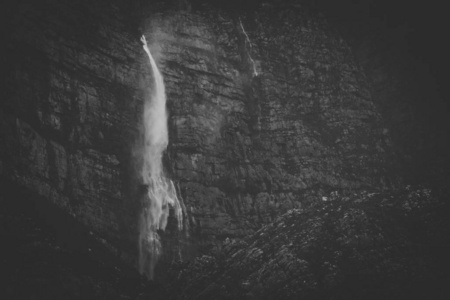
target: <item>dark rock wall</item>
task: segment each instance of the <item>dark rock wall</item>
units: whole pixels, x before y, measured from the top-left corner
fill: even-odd
[[[10,4],[4,13],[6,38],[2,47],[4,51],[2,72],[4,76],[2,100],[0,105],[1,155],[0,172],[2,177],[49,200],[76,218],[90,229],[114,244],[122,243],[121,247],[135,248],[135,216],[138,206],[136,199],[129,197],[133,194],[132,175],[131,146],[136,137],[144,87],[140,46],[137,38],[124,19],[124,12],[127,8],[114,3],[79,1],[57,1],[35,2],[18,1]]]
[[[389,186],[387,159],[390,149],[388,132],[382,125],[363,72],[354,61],[350,48],[323,20],[299,8],[275,12],[270,6],[240,18],[207,10],[202,13],[172,12],[159,13],[151,6],[138,8],[145,17],[142,29],[148,38],[165,78],[170,116],[170,145],[165,161],[168,173],[179,185],[179,190],[187,209],[189,232],[193,241],[206,248],[219,247],[226,237],[243,237],[292,207],[297,208],[317,196],[325,195],[332,190]],[[128,7],[125,1],[99,2],[50,1],[37,4],[17,2],[5,10],[6,56],[2,56],[5,77],[0,112],[1,116],[0,173],[2,178],[40,195],[62,208],[97,234],[128,254],[136,252],[136,217],[139,210],[138,180],[133,152],[139,133],[143,96],[149,91],[150,71],[138,41],[136,20],[130,17],[136,8]],[[254,77],[251,56],[260,75]],[[250,44],[240,26],[240,20],[248,33]]]
[[[275,12],[270,5],[242,18],[207,10],[203,13],[172,12],[149,15],[143,26],[157,56],[165,78],[170,114],[170,158],[173,177],[180,185],[181,193],[189,214],[190,233],[203,245],[210,246],[215,243],[219,247],[225,237],[241,237],[253,231],[288,209],[297,207],[331,190],[361,188],[370,186],[385,187],[390,184],[387,160],[390,144],[388,132],[381,124],[380,116],[372,101],[365,75],[355,62],[349,47],[337,34],[329,29],[325,21],[300,8]],[[241,21],[250,39],[250,44],[241,28]],[[253,76],[253,58],[259,76]]]

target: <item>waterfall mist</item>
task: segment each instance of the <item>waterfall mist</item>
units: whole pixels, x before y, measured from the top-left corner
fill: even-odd
[[[174,212],[178,222],[178,228],[181,229],[182,225],[182,210],[173,182],[169,179],[165,177],[162,162],[163,153],[168,144],[168,135],[165,88],[163,78],[149,49],[146,40],[144,36],[142,36],[143,47],[148,56],[152,70],[154,80],[151,96],[145,99],[143,120],[144,124],[144,139],[142,145],[143,164],[141,171],[141,176],[143,183],[147,188],[144,206],[140,216],[139,225],[139,272],[146,275],[150,280],[154,277],[153,271],[156,263],[162,252],[161,242],[157,230],[165,230],[169,215],[169,206],[174,207]]]

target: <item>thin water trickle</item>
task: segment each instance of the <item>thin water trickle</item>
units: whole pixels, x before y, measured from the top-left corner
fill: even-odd
[[[258,72],[257,71],[255,62],[252,57],[250,53],[250,51],[252,48],[252,44],[248,35],[244,28],[244,27],[241,20],[239,19],[240,24],[242,31],[246,37],[246,40],[249,45],[250,48],[248,52],[248,56],[252,64],[253,68],[253,76],[258,76]]]

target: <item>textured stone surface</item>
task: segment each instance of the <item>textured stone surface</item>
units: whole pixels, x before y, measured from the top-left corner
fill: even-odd
[[[131,148],[136,136],[144,91],[142,65],[138,42],[124,20],[125,7],[119,8],[117,2],[106,5],[100,2],[96,4],[80,1],[48,1],[44,3],[21,1],[8,6],[4,20],[8,28],[4,48],[5,52],[3,74],[5,79],[0,109],[1,119],[1,176],[10,180],[46,198],[76,218],[90,229],[114,244],[133,252],[135,247],[135,222],[139,201],[133,196]]]
[[[395,46],[380,49],[360,36],[359,46],[352,49],[325,20],[292,1],[286,6],[268,0],[255,10],[225,12],[202,5],[203,1],[189,1],[200,10],[191,10],[188,1],[62,0],[32,1],[7,1],[0,11],[2,37],[0,123],[0,233],[6,246],[2,248],[2,270],[9,279],[4,281],[6,298],[112,298],[162,299],[190,297],[199,299],[324,298],[335,299],[428,298],[448,284],[448,206],[442,205],[448,195],[435,202],[428,189],[379,191],[400,184],[403,166],[423,179],[440,172],[442,186],[448,186],[448,151],[442,146],[448,139],[447,121],[426,122],[446,116],[445,104],[424,110],[433,94],[425,90],[411,98],[422,86],[414,88],[402,77],[414,68],[414,62],[400,59],[405,50],[391,51]],[[119,256],[132,266],[137,252],[137,220],[144,190],[137,175],[143,98],[151,92],[152,75],[138,39],[144,32],[165,79],[168,97],[170,144],[163,163],[186,207],[185,231],[178,232],[172,218],[162,236],[164,258],[157,266],[157,277],[166,290],[151,285],[143,295],[142,278],[118,261]],[[174,263],[204,252],[210,254],[188,263]],[[49,226],[35,223],[36,214],[41,215]],[[448,299],[446,292],[432,298]],[[29,208],[30,217],[20,213]]]
[[[186,268],[175,270],[174,278],[180,278],[169,289],[174,299],[387,299],[422,299],[430,297],[436,299],[446,299],[450,293],[448,289],[448,267],[450,262],[446,255],[450,245],[448,237],[448,205],[443,204],[446,195],[433,195],[430,190],[406,188],[382,193],[367,192],[344,195],[335,192],[310,207],[291,210],[243,241],[229,241],[219,256],[204,256],[195,260]]]
[[[251,233],[289,209],[298,208],[333,190],[388,186],[386,153],[390,153],[389,136],[382,125],[363,72],[357,65],[347,44],[327,26],[326,21],[299,8],[273,10],[269,5],[250,15],[235,16],[214,11],[190,12],[158,11],[158,6],[146,6],[138,7],[143,18],[142,26],[165,78],[170,116],[170,143],[165,162],[168,173],[179,185],[179,190],[187,209],[189,238],[203,250],[220,248],[226,237],[239,238]],[[44,4],[20,2],[11,5],[5,16],[8,29],[5,46],[5,88],[0,108],[1,152],[0,175],[48,199],[128,255],[136,252],[136,217],[140,207],[139,184],[135,171],[139,162],[133,158],[139,131],[143,97],[150,92],[151,75],[138,41],[137,21],[130,19],[134,10],[123,1],[95,2],[48,1]],[[177,234],[169,227],[169,233],[164,236],[167,251],[177,252]],[[251,56],[259,75],[254,78]],[[241,30],[241,21],[249,37],[250,43]]]
[[[386,168],[386,154],[389,150],[389,136],[380,123],[380,116],[373,103],[364,74],[354,61],[351,51],[347,44],[328,28],[326,22],[300,9],[273,12],[269,6],[258,11],[253,15],[239,18],[215,12],[197,13],[169,13],[149,15],[144,27],[157,55],[166,81],[170,114],[170,153],[174,179],[180,183],[181,192],[189,213],[191,230],[196,238],[210,246],[212,242],[219,246],[225,237],[241,237],[253,231],[288,209],[297,207],[312,200],[313,195],[320,195],[334,189],[352,189],[389,184]],[[259,76],[252,76],[253,67],[249,55],[254,59]],[[246,39],[238,21],[245,27],[252,45]]]

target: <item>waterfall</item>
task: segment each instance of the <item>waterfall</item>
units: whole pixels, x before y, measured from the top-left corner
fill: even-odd
[[[241,19],[239,19],[240,24],[242,31],[246,37],[246,43],[247,41],[250,47],[250,51],[252,49],[252,44],[247,33],[246,32],[243,26]],[[248,56],[252,64],[253,68],[253,74],[254,76],[258,76],[258,71],[257,73],[255,62],[251,56],[250,52],[249,50],[248,52]]]
[[[178,228],[182,229],[182,210],[173,182],[169,179],[165,177],[162,162],[162,155],[168,144],[168,135],[165,88],[163,78],[149,49],[146,40],[144,36],[142,36],[143,47],[148,56],[152,70],[154,79],[153,87],[151,96],[145,99],[143,120],[144,124],[143,155],[143,163],[141,174],[143,182],[147,189],[147,196],[140,216],[139,225],[139,270],[141,274],[145,274],[148,278],[153,279],[155,265],[162,252],[161,242],[157,230],[165,230],[167,224],[169,213],[169,206],[173,207],[178,223]]]

